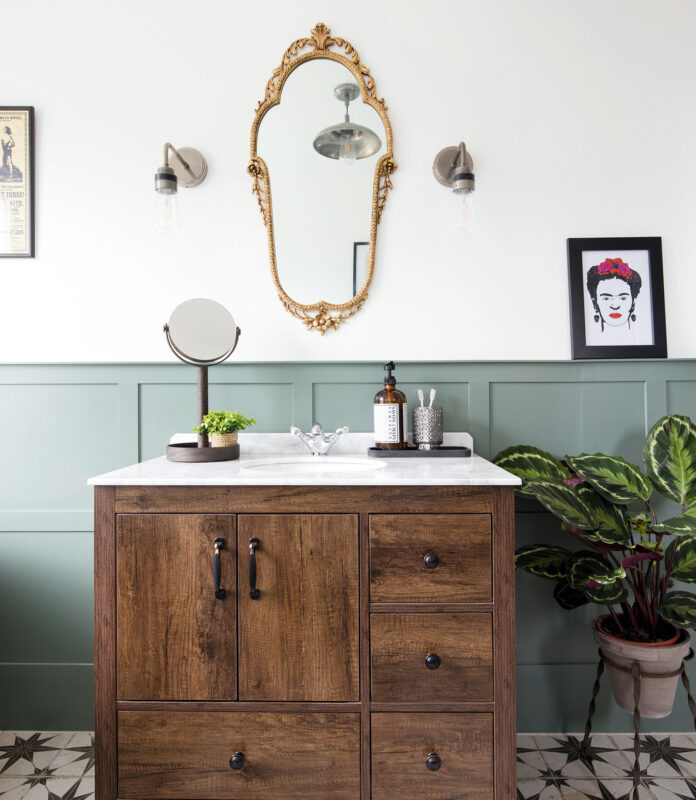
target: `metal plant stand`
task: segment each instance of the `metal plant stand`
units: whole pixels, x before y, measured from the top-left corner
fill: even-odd
[[[642,674],[638,663],[634,662],[630,668],[618,664],[604,655],[600,648],[598,652],[599,658],[596,677],[592,691],[592,696],[588,710],[588,717],[585,727],[584,736],[581,747],[584,756],[590,761],[597,757],[591,745],[592,718],[596,708],[596,698],[600,689],[600,680],[604,670],[605,662],[617,669],[632,675],[634,688],[634,761],[632,777],[633,787],[633,800],[640,800],[639,790],[641,781],[639,757],[641,752],[640,733],[640,726],[641,718],[639,708],[641,692],[641,682]],[[678,670],[664,674],[645,673],[645,677],[653,679],[666,679],[680,675],[687,696],[689,708],[694,719],[694,727],[696,731],[696,703],[692,697],[690,684],[685,668],[686,662],[693,658],[694,652],[691,648]]]

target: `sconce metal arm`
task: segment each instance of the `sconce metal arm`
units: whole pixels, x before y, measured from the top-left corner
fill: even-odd
[[[169,154],[170,150],[174,154],[185,169],[194,177],[195,176],[190,166],[177,149],[170,143],[166,142],[163,147],[163,156],[164,160],[163,162],[164,166],[169,167]]]

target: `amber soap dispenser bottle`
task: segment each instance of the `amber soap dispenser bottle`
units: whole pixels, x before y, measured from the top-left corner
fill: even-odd
[[[374,400],[374,422],[375,446],[380,449],[407,449],[407,402],[405,394],[396,388],[396,380],[391,373],[396,367],[392,360],[383,366],[388,373],[384,380],[385,388],[376,394]]]

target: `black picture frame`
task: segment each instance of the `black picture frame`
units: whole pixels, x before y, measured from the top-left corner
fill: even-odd
[[[568,238],[567,243],[569,281],[571,336],[571,351],[573,360],[589,359],[667,358],[665,315],[662,246],[661,237],[615,237],[611,238]],[[611,259],[612,255],[628,251],[640,251],[647,254],[649,266],[649,280],[643,280],[640,291],[649,287],[649,297],[652,317],[650,321],[652,343],[628,345],[613,344],[609,345],[588,344],[588,331],[586,327],[589,304],[594,303],[594,308],[599,312],[595,299],[591,297],[587,284],[587,266],[582,254],[596,251],[606,253],[605,259]],[[595,313],[593,319],[604,328],[604,322],[599,313]]]
[[[14,204],[8,212],[8,220],[4,223],[5,233],[9,225],[13,225],[13,232],[0,237],[0,258],[35,258],[35,149],[34,106],[0,106],[0,137],[2,141],[2,148],[0,166],[0,204],[10,201]],[[10,128],[11,148],[7,148],[4,136],[7,128]],[[18,140],[22,143],[21,153],[14,154]],[[15,170],[19,170],[21,177],[17,179]]]
[[[365,277],[364,275],[360,276],[358,274],[358,269],[359,263],[358,255],[362,248],[368,248],[368,252],[366,258],[369,253],[369,242],[353,242],[353,298],[357,295],[359,288],[363,285]]]

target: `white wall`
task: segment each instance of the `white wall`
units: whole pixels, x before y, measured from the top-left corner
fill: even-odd
[[[0,361],[171,360],[160,328],[176,303],[193,296],[211,296],[228,305],[243,330],[238,360],[429,359],[562,359],[570,357],[565,241],[568,236],[663,236],[668,345],[671,357],[696,357],[696,326],[692,325],[696,280],[696,103],[695,3],[691,0],[379,0],[365,6],[331,0],[253,3],[169,0],[21,0],[5,14],[0,102],[37,107],[37,259],[0,259]],[[270,281],[264,229],[246,170],[253,111],[286,47],[320,20],[355,44],[390,109],[398,169],[379,233],[375,280],[365,309],[336,332],[310,334],[280,306]],[[152,229],[153,176],[164,140],[201,149],[210,163],[206,183],[181,195],[185,227],[176,241],[161,240]],[[481,229],[475,240],[460,242],[448,238],[448,194],[431,176],[435,152],[464,138],[475,160]]]

